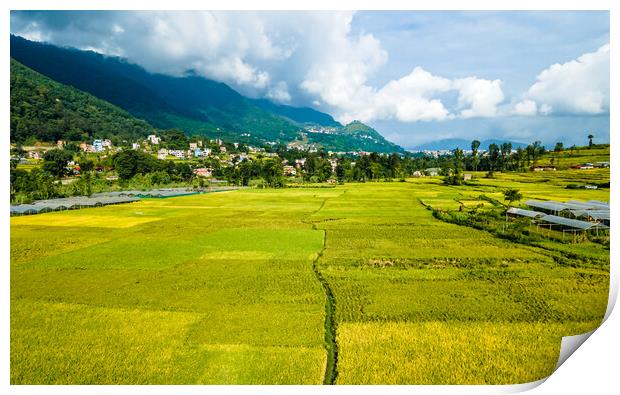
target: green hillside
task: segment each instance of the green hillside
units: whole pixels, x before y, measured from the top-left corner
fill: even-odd
[[[353,121],[338,131],[341,133],[334,135],[312,135],[311,138],[316,141],[327,145],[338,146],[343,148],[348,145],[354,145],[363,151],[384,152],[405,152],[401,147],[387,140],[375,130],[359,121]]]
[[[56,82],[34,71],[11,59],[10,68],[11,91],[10,133],[11,142],[22,143],[31,137],[41,141],[72,140],[83,140],[95,137],[129,139],[147,135],[154,128],[148,123],[105,101],[74,88]]]
[[[285,143],[300,140],[306,123],[340,127],[330,115],[311,109],[277,105],[264,101],[246,98],[225,84],[192,74],[180,77],[149,73],[144,69],[121,58],[104,56],[90,51],[83,51],[34,42],[11,35],[11,57],[29,68],[57,82],[80,90],[119,107],[135,117],[146,120],[152,126],[163,129],[178,128],[191,135],[197,134],[209,137],[254,144],[272,142]],[[346,127],[336,135],[308,136],[310,141],[328,150],[347,151],[358,150],[388,152],[401,152],[401,148],[387,141],[375,131],[360,123],[355,127],[368,129],[365,135],[353,133]],[[38,125],[17,128],[21,132],[14,134],[23,140],[31,135],[44,140],[55,140],[60,133],[58,124],[64,117],[58,114],[41,118]],[[26,97],[28,93],[25,89],[15,101],[30,102],[39,98]],[[118,134],[123,132],[117,128],[111,128],[109,134]],[[57,121],[44,124],[43,119]],[[78,140],[81,132],[72,134]],[[47,103],[44,108],[54,108]],[[39,114],[28,117],[40,118]],[[89,126],[86,122],[81,129]],[[24,106],[21,102],[15,106]]]

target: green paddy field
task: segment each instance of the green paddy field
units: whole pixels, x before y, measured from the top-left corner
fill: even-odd
[[[132,204],[11,218],[11,383],[18,384],[510,384],[535,381],[551,374],[557,362],[562,337],[590,331],[599,325],[607,307],[609,279],[609,249],[589,241],[577,245],[549,241],[547,245],[531,246],[500,239],[487,232],[439,221],[426,206],[448,210],[489,202],[478,200],[481,194],[498,200],[507,186],[520,189],[526,199],[609,200],[609,190],[566,190],[566,184],[595,179],[609,182],[609,169],[518,174],[497,174],[495,179],[478,178],[472,186],[446,187],[434,176],[404,182],[348,184],[331,188],[251,189],[164,199],[146,199]],[[597,258],[602,264],[558,264],[553,256],[569,252]]]

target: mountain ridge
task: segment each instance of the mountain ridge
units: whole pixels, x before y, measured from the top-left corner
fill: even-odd
[[[402,148],[388,141],[377,132],[376,138],[367,141],[340,131],[347,130],[329,115],[310,108],[299,108],[272,103],[263,99],[249,99],[223,83],[192,75],[180,77],[149,73],[144,69],[121,58],[105,56],[91,51],[86,51],[30,41],[18,36],[11,35],[11,57],[33,70],[55,81],[90,94],[120,108],[160,129],[179,128],[187,133],[248,143],[264,144],[270,142],[288,143],[305,139],[310,143],[326,149],[342,151],[371,150],[381,152],[405,152]],[[336,127],[337,138],[329,137],[315,133],[304,133],[306,124]]]

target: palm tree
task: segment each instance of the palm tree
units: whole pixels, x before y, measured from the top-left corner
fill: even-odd
[[[593,140],[594,136],[591,134],[590,134],[587,136],[589,140],[589,148],[591,149],[593,145]]]

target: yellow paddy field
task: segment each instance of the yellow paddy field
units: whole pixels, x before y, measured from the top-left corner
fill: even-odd
[[[585,173],[570,171],[538,175],[500,174],[494,179],[478,178],[472,186],[448,187],[431,177],[391,183],[348,184],[330,188],[247,190],[163,199],[145,199],[137,203],[11,218],[11,383],[16,384],[508,384],[534,381],[553,373],[562,337],[592,330],[600,323],[607,305],[609,278],[609,250],[591,241],[577,246],[577,253],[596,257],[605,264],[560,265],[550,249],[503,240],[484,231],[439,221],[425,205],[447,209],[476,204],[481,194],[501,200],[503,188],[516,187],[528,198],[609,200],[609,190],[571,190],[564,187]],[[592,173],[601,179],[609,178],[609,170]],[[572,248],[570,244],[558,246],[554,253]]]

